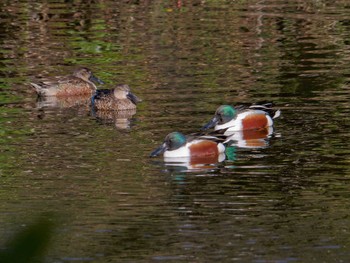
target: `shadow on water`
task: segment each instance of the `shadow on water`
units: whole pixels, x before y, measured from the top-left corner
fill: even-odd
[[[53,221],[52,216],[42,216],[42,217],[27,225],[21,230],[17,233],[12,236],[0,253],[1,263],[10,263],[16,262],[20,263],[31,262],[43,262],[52,239],[56,226]]]

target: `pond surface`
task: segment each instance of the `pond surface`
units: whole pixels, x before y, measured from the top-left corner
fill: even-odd
[[[281,1],[214,1],[208,0],[98,1],[5,1],[1,2],[0,43],[0,181],[0,230],[2,243],[37,217],[49,212],[60,222],[45,257],[48,262],[350,262],[350,45],[350,6],[348,1]],[[162,157],[149,159],[150,152],[162,142],[167,133],[174,131],[189,133],[196,132],[211,118],[219,105],[260,102],[272,100],[283,113],[276,121],[272,136],[250,147],[232,146],[224,161],[206,165],[195,165],[188,163],[168,164]],[[138,97],[143,99],[136,112],[127,116],[92,114],[89,107],[89,99],[39,101],[28,83],[44,77],[69,74],[78,66],[87,66],[106,83],[102,88],[111,88],[120,83],[127,83]]]

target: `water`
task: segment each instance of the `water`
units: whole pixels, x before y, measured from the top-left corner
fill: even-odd
[[[345,1],[70,1],[27,2],[17,1],[1,3],[0,110],[0,175],[1,233],[5,240],[42,213],[52,212],[59,223],[46,258],[47,262],[282,262],[349,262],[349,181],[350,177],[349,124],[349,36],[349,4]],[[186,133],[195,132],[210,119],[219,105],[273,100],[283,113],[276,121],[274,135],[265,141],[264,147],[247,148],[231,147],[229,157],[225,161],[204,166],[165,163],[162,158],[150,159],[148,154],[160,144],[167,133],[177,130]],[[96,75],[106,82],[104,89],[119,83],[128,83],[135,94],[143,99],[136,112],[126,116],[93,116],[89,107],[89,97],[76,101],[38,101],[27,83],[41,77],[67,74],[80,65],[90,67]]]

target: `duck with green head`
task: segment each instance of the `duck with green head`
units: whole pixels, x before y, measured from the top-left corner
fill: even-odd
[[[163,154],[166,158],[175,157],[193,157],[214,156],[218,156],[225,152],[225,147],[216,136],[186,136],[179,132],[173,132],[168,134],[165,138],[164,142],[156,149],[150,154],[150,157],[154,157]]]
[[[273,119],[274,119],[280,116],[280,110],[276,110],[272,108],[272,103],[268,103],[260,105],[243,106],[233,107],[229,105],[222,105],[217,109],[213,118],[204,126],[203,126],[202,130],[206,130],[210,128],[214,127],[214,130],[219,130],[226,129],[225,134],[229,134],[233,132],[244,130],[256,130],[263,129],[267,127],[273,126]]]

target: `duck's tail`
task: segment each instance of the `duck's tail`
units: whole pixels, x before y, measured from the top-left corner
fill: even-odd
[[[261,110],[267,113],[273,119],[277,118],[281,115],[281,111],[279,109],[275,109],[273,108],[274,104],[270,102],[262,104],[255,104],[250,106],[249,108],[254,109]]]
[[[44,96],[48,94],[46,94],[47,92],[47,88],[44,87],[46,86],[39,84],[30,82],[30,84],[35,90],[39,97],[40,96]]]
[[[219,130],[206,132],[207,131],[202,131],[189,134],[188,136],[190,136],[202,139],[211,140],[217,142],[225,142],[228,136],[226,134],[225,136],[225,131],[229,128],[227,128]]]
[[[42,89],[43,88],[39,85],[35,83],[30,82],[30,85],[35,89],[37,93],[41,93]]]

